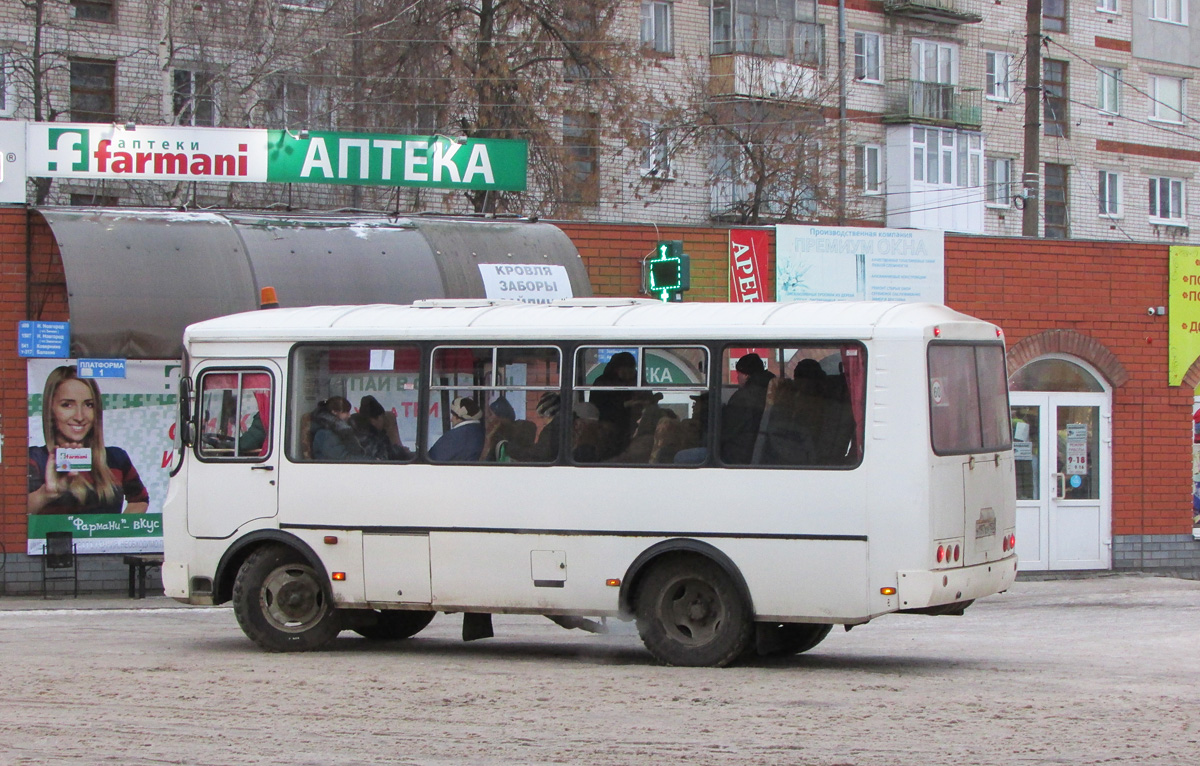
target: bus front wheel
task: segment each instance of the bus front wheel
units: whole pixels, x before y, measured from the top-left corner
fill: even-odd
[[[253,552],[239,569],[233,588],[233,603],[235,615],[244,633],[259,646],[269,651],[280,652],[310,651],[321,648],[337,636],[341,629],[341,616],[333,605],[317,571],[297,552],[283,545],[267,545]]]
[[[660,661],[668,665],[722,667],[740,657],[752,643],[754,625],[747,605],[729,575],[711,560],[698,557],[670,558],[654,566],[639,586],[636,609],[638,631],[647,649]]]

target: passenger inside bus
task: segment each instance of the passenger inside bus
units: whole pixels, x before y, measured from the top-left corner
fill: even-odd
[[[317,460],[343,460],[360,459],[365,455],[365,451],[349,421],[351,414],[351,404],[342,396],[333,396],[319,403],[311,418],[312,450],[313,458]]]
[[[489,440],[485,445],[484,453],[493,456],[497,462],[553,462],[558,455],[560,422],[561,398],[557,392],[545,392],[539,398],[536,407],[537,416],[546,421],[532,444],[525,441],[507,437],[510,429],[501,428],[489,434]],[[513,421],[512,426],[529,421]]]
[[[734,464],[749,464],[752,460],[766,401],[768,386],[775,377],[774,373],[767,370],[761,356],[752,352],[742,356],[735,365],[738,387],[724,407],[721,425],[721,457],[724,462]]]
[[[383,461],[404,461],[412,458],[412,452],[402,444],[396,414],[386,410],[374,396],[366,395],[360,401],[359,411],[350,416],[349,421],[362,447],[364,456],[369,459]]]
[[[633,435],[624,449],[609,461],[614,463],[639,464],[650,463],[657,429],[661,420],[666,419],[676,420],[676,414],[658,405],[663,398],[663,394],[656,392],[639,391],[627,404],[631,411],[634,424]]]
[[[449,407],[451,426],[433,445],[429,450],[429,456],[432,461],[445,462],[479,461],[483,450],[485,438],[484,428],[482,422],[483,411],[474,399],[460,396],[455,398]]]
[[[615,433],[614,437],[617,444],[625,444],[632,434],[635,413],[627,406],[633,397],[633,391],[592,391],[589,402],[597,407],[600,421],[611,424]],[[614,354],[607,363],[602,373],[594,382],[593,386],[610,387],[631,387],[637,384],[637,364],[635,356],[626,350]]]

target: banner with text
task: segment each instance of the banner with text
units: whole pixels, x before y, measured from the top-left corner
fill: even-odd
[[[944,303],[944,233],[939,231],[780,225],[776,227],[776,292],[778,301],[831,301],[852,300],[921,302]]]
[[[47,531],[71,531],[78,553],[162,552],[162,509],[174,456],[172,439],[177,417],[178,361],[124,361],[125,377],[99,380],[78,377],[74,360],[29,360],[27,368],[29,449],[28,454],[29,493],[27,555],[42,555]],[[90,470],[56,470],[54,452],[62,445],[90,450]]]
[[[731,229],[729,233],[729,249],[730,279],[729,298],[731,302],[760,302],[771,301],[772,297],[768,292],[768,259],[770,240],[769,232],[764,230]]]
[[[28,123],[26,127],[26,171],[29,176],[87,179],[305,183],[522,191],[526,188],[527,141],[494,139],[453,139],[449,137],[271,130],[72,123]]]
[[[1171,246],[1169,252],[1168,321],[1168,383],[1173,386],[1181,384],[1187,371],[1200,355],[1200,246]]]

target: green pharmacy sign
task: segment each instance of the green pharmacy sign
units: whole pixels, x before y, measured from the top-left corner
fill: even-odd
[[[487,139],[453,139],[442,136],[419,136],[324,132],[295,132],[272,129],[268,142],[267,181],[284,183],[317,183],[508,191],[526,190],[527,142],[519,140]]]

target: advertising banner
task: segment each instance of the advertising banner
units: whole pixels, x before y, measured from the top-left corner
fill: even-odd
[[[766,230],[747,230],[731,229],[729,233],[729,247],[730,281],[729,298],[731,302],[757,302],[770,301],[771,297],[768,293],[768,259],[770,236]]]
[[[124,361],[124,378],[81,378],[73,360],[30,359],[27,366],[29,429],[28,475],[29,483],[27,554],[42,555],[47,531],[71,531],[78,553],[162,552],[162,508],[174,456],[172,438],[177,416],[178,361]]]
[[[1171,246],[1169,252],[1168,323],[1168,384],[1174,386],[1180,385],[1187,371],[1200,355],[1200,247],[1190,246]]]
[[[453,139],[448,137],[275,130],[71,123],[28,123],[26,127],[26,171],[29,176],[86,179],[307,183],[520,191],[526,189],[527,141],[484,139]]]
[[[944,281],[944,233],[938,231],[781,225],[776,227],[776,296],[779,301],[833,301],[850,300],[922,302],[943,303],[945,298]]]

